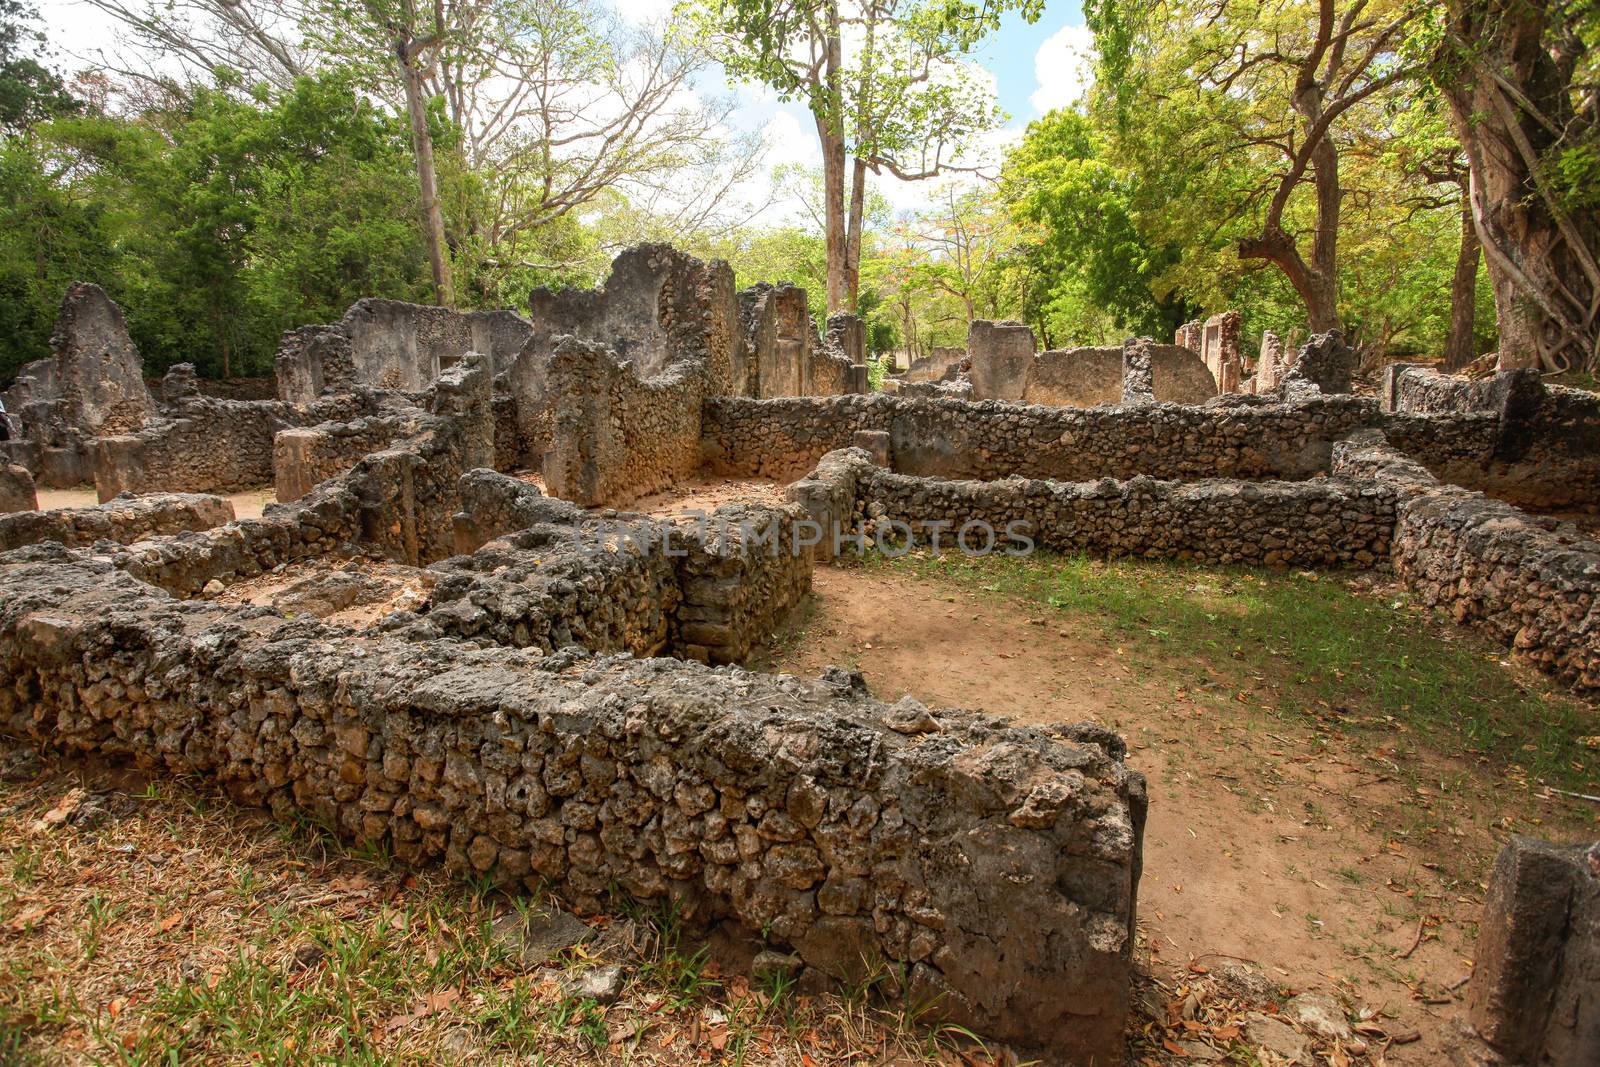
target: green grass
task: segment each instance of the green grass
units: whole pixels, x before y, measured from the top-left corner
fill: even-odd
[[[1137,560],[1103,561],[1042,553],[1028,558],[912,555],[893,560],[872,556],[862,565],[951,579],[975,591],[1050,606],[1062,622],[1089,623],[1147,671],[1170,671],[1190,684],[1212,682],[1247,690],[1259,677],[1279,683],[1277,712],[1336,729],[1407,730],[1441,748],[1455,747],[1565,788],[1593,790],[1595,753],[1579,740],[1600,733],[1600,712],[1530,670],[1504,667],[1506,653],[1470,632],[1446,624],[1400,597],[1356,593],[1338,576]]]

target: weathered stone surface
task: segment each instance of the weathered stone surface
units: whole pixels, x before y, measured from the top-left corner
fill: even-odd
[[[1501,850],[1491,874],[1467,997],[1470,1022],[1492,1048],[1513,1061],[1528,1064],[1584,1064],[1600,1062],[1600,844],[1564,847],[1517,835]]]
[[[1082,347],[1042,352],[1028,368],[1021,399],[1024,403],[1084,407],[1129,403],[1123,384],[1130,370],[1124,358],[1124,347]],[[1200,404],[1217,395],[1216,383],[1197,354],[1174,345],[1157,345],[1146,341],[1148,393],[1156,403]],[[1141,396],[1147,391],[1137,388],[1133,391]]]
[[[37,495],[33,478],[25,467],[12,463],[4,463],[0,468],[0,513],[8,513],[30,511],[37,509]]]
[[[859,391],[852,380],[852,367],[865,363],[865,341],[863,324],[856,316],[843,314],[830,317],[827,337],[820,337],[811,318],[806,289],[787,283],[772,285],[761,283],[739,292],[743,345],[736,366],[731,394],[760,398],[789,396],[830,395]]]
[[[1356,354],[1345,342],[1340,331],[1334,330],[1313,337],[1301,347],[1295,360],[1283,376],[1282,385],[1287,391],[1306,385],[1314,386],[1324,394],[1349,393],[1356,364]]]
[[[261,609],[175,602],[101,562],[57,550],[52,561],[34,554],[0,560],[0,667],[14,683],[0,693],[0,724],[45,743],[128,755],[176,771],[213,771],[241,801],[309,810],[351,838],[383,841],[402,862],[431,860],[506,882],[542,880],[585,908],[616,887],[644,899],[671,895],[691,921],[731,920],[791,947],[820,974],[845,975],[873,956],[905,964],[915,1003],[941,992],[944,1011],[975,1030],[1081,1061],[1121,1053],[1144,792],[1101,730],[1021,728],[965,712],[941,712],[939,733],[906,737],[883,724],[884,709],[842,672],[813,684],[673,661],[536,653],[352,633]],[[865,879],[873,892],[851,893],[851,879]]]
[[[979,400],[1021,400],[1028,370],[1033,363],[1036,347],[1032,330],[1022,323],[1007,321],[974,320],[969,327],[967,354],[973,398]]]
[[[35,510],[0,516],[0,552],[46,541],[69,546],[89,546],[100,540],[128,544],[186,531],[208,530],[234,520],[233,504],[225,498],[211,495],[174,493],[142,496],[123,495],[96,507]]]
[[[51,340],[55,368],[53,380],[58,395],[68,404],[68,422],[91,435],[119,433],[139,428],[152,411],[154,405],[143,380],[143,362],[129,337],[121,311],[98,285],[77,281],[67,289]]]

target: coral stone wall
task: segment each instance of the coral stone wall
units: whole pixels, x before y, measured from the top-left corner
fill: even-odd
[[[1386,367],[1383,392],[1384,410],[1430,416],[1475,417],[1493,425],[1493,439],[1489,455],[1476,464],[1441,465],[1430,461],[1427,465],[1444,480],[1483,491],[1511,503],[1534,508],[1600,507],[1600,396],[1587,391],[1546,385],[1536,370],[1505,371],[1488,380],[1472,381],[1438,374],[1430,369],[1397,364]]]
[[[1174,482],[1142,478],[1077,483],[1016,479],[993,482],[957,481],[899,475],[873,467],[857,476],[856,517],[891,546],[912,534],[919,544],[930,544],[932,524],[938,524],[944,550],[957,551],[957,538],[968,551],[984,554],[1020,549],[1021,541],[1008,537],[1008,527],[1031,544],[1054,551],[1282,566],[1371,566],[1386,556],[1395,522],[1395,492],[1381,486],[1325,479],[1301,482],[1214,480]]]
[[[1183,406],[1159,404],[1124,408],[1084,409],[879,395],[761,400],[715,397],[705,403],[701,444],[709,467],[724,474],[791,480],[807,474],[827,452],[850,446],[859,430],[888,431],[894,470],[909,474],[993,480],[1014,475],[1072,481],[1141,475],[1184,480],[1212,477],[1303,479],[1327,470],[1333,442],[1356,429],[1379,424],[1391,429],[1398,444],[1451,471],[1481,466],[1493,439],[1495,417],[1484,415],[1433,417],[1381,415],[1374,400],[1344,395],[1323,397],[1295,405],[1257,401],[1229,405]]]
[[[550,357],[547,370],[548,398],[554,426],[549,450],[544,454],[543,475],[552,494],[585,506],[623,502],[671,485],[699,468],[702,399],[706,385],[705,363],[686,357],[658,376],[641,379],[635,368],[601,345],[565,338]]]
[[[134,497],[118,497],[96,507],[68,508],[0,515],[0,552],[47,541],[69,546],[87,546],[102,540],[128,544],[163,535],[208,529],[233,521],[235,512],[230,501],[218,496],[174,493]]]
[[[1335,454],[1334,472],[1371,477],[1399,493],[1392,557],[1396,572],[1420,601],[1448,612],[1457,622],[1482,628],[1536,665],[1584,689],[1600,689],[1600,614],[1595,610],[1600,587],[1600,546],[1569,525],[1531,516],[1504,502],[1464,488],[1438,483],[1426,470],[1388,445],[1380,435],[1368,432],[1340,445]]]
[[[280,431],[273,437],[273,466],[276,499],[281,503],[299,500],[318,484],[351,468],[368,454],[385,449],[398,437],[405,435],[407,429],[403,417],[396,415],[366,416],[347,422],[324,422],[312,427],[297,427]]]
[[[226,492],[274,484],[274,437],[281,429],[374,413],[378,402],[373,393],[362,392],[321,399],[311,405],[294,405],[276,401],[237,401],[194,395],[170,406],[168,416],[149,420],[137,433],[93,439],[93,479],[102,502],[124,492]]]
[[[86,556],[36,562],[11,556],[0,562],[0,724],[44,744],[128,757],[178,773],[213,773],[240,801],[308,812],[350,839],[379,843],[404,862],[434,861],[506,884],[548,885],[584,908],[602,908],[609,893],[676,900],[693,921],[728,920],[793,950],[820,975],[859,980],[873,960],[899,969],[909,1003],[930,1004],[979,1033],[1052,1050],[1067,1062],[1118,1062],[1128,1001],[1145,796],[1143,779],[1123,767],[1121,741],[1097,727],[1022,728],[967,712],[932,712],[908,699],[891,708],[868,698],[857,677],[837,671],[814,684],[674,661],[524,651],[362,634],[260,609],[177,602]]]

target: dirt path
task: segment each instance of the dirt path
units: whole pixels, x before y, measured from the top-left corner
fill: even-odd
[[[100,502],[94,489],[87,487],[68,489],[39,489],[37,493],[39,510],[64,508],[95,507]],[[265,505],[275,502],[275,488],[265,487],[223,495],[233,503],[236,519],[249,519],[260,518]]]
[[[1419,1032],[1422,1039],[1387,1049],[1389,1064],[1443,1065],[1443,1026],[1460,1008],[1488,861],[1511,827],[1535,833],[1551,815],[1549,802],[1500,790],[1491,776],[1473,788],[1473,768],[1405,740],[1405,753],[1379,736],[1318,730],[1271,717],[1275,679],[1232,677],[1201,659],[1150,666],[1106,637],[1094,620],[977,593],[954,581],[920,578],[878,569],[823,567],[815,575],[815,599],[779,636],[763,667],[811,678],[832,662],[859,668],[875,694],[891,702],[907,692],[932,706],[962,706],[1027,721],[1095,720],[1117,727],[1130,742],[1129,763],[1149,778],[1150,806],[1140,890],[1140,924],[1151,973],[1180,983],[1193,965],[1214,966],[1233,957],[1255,962],[1284,987],[1338,993],[1355,1012],[1370,1009],[1389,1033]]]

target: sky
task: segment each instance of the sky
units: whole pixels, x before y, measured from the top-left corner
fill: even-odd
[[[1040,20],[1030,25],[1014,12],[1004,16],[1001,28],[982,43],[969,60],[985,72],[1000,106],[1010,115],[1005,127],[987,140],[983,151],[988,161],[997,161],[1006,146],[1019,138],[1029,122],[1052,109],[1070,105],[1082,94],[1089,70],[1082,58],[1090,41],[1078,0],[1048,0]],[[820,165],[820,151],[810,115],[800,104],[781,104],[771,92],[759,86],[730,86],[719,70],[708,72],[696,89],[703,94],[735,94],[739,104],[735,119],[739,131],[760,131],[767,145],[766,168],[785,164]],[[84,65],[73,58],[92,54],[99,49],[114,53],[120,40],[113,20],[81,0],[38,0],[41,18],[60,67],[79,70]],[[913,211],[927,204],[938,183],[930,181],[906,183],[887,177],[874,184],[897,211]],[[609,0],[629,22],[646,23],[669,17],[674,0]],[[779,202],[762,211],[753,221],[773,224],[795,216],[798,204]]]

